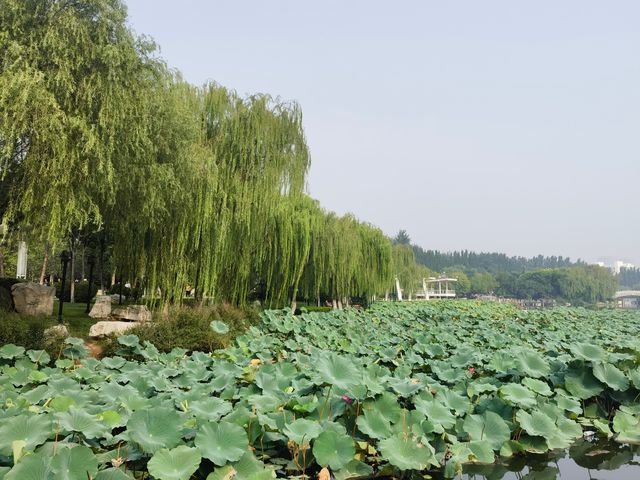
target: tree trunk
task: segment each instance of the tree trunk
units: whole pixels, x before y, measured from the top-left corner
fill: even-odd
[[[74,278],[75,280],[75,252],[73,248],[71,251],[70,270],[70,274],[69,278],[70,284],[70,303],[75,303],[75,283]]]
[[[332,299],[332,307],[334,310],[338,308],[338,307],[337,303],[335,299]]]
[[[82,248],[81,261],[81,279],[82,281],[86,280],[85,269],[85,247],[83,244]]]
[[[4,259],[4,252],[2,248],[0,248],[0,277],[4,277],[5,276]]]
[[[43,285],[45,281],[46,273],[48,265],[49,257],[49,246],[48,242],[45,242],[44,255],[44,257],[40,276],[39,281],[40,285]]]
[[[112,273],[111,282],[111,286],[113,287],[115,285],[116,281],[116,273],[115,268]]]

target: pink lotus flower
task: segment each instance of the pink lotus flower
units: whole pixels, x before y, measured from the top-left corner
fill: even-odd
[[[469,367],[468,370],[469,374],[472,376],[474,375],[476,371],[474,367]]]
[[[341,398],[343,401],[349,405],[351,405],[353,403],[353,399],[347,395],[342,395]]]

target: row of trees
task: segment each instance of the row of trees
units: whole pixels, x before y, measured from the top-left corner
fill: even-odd
[[[564,300],[574,304],[592,304],[610,299],[615,293],[618,287],[616,279],[607,268],[591,265],[582,265],[572,267],[553,269],[540,269],[522,273],[500,272],[494,275],[489,273],[475,273],[470,276],[461,271],[453,271],[448,274],[458,280],[456,289],[462,294],[487,294],[491,293],[504,297],[524,299],[555,299]]]
[[[416,261],[428,271],[446,271],[448,276],[458,279],[455,287],[458,294],[463,295],[486,294],[494,294],[504,297],[524,299],[556,299],[563,300],[576,304],[589,304],[610,299],[616,292],[618,285],[617,280],[607,268],[586,264],[580,261],[573,263],[568,258],[539,256],[529,259],[522,257],[508,257],[504,254],[492,253],[476,253],[467,251],[447,253],[432,251],[425,251],[421,247],[411,244],[411,240],[406,231],[402,230],[394,237],[394,245],[413,251]],[[635,272],[623,271],[620,276],[625,275],[626,281],[633,281]],[[412,285],[419,290],[418,279],[414,277]]]
[[[632,289],[636,289],[640,290],[640,268],[621,268],[618,277],[618,281],[621,288]]]
[[[214,83],[195,88],[159,60],[156,46],[146,38],[135,36],[126,25],[126,9],[120,0],[93,0],[32,2],[0,0],[0,140],[0,214],[12,240],[26,240],[40,246],[44,261],[64,248],[97,254],[101,280],[113,275],[139,286],[160,302],[179,301],[188,285],[199,295],[241,304],[257,297],[275,306],[303,299],[369,297],[392,287],[395,261],[391,242],[380,230],[349,215],[341,217],[325,211],[305,193],[305,181],[310,162],[299,106],[261,94],[245,98]]]

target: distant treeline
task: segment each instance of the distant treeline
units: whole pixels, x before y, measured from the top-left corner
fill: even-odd
[[[621,288],[632,289],[640,289],[640,268],[622,268],[618,276],[618,282]]]
[[[501,272],[516,272],[520,273],[532,270],[569,267],[579,265],[586,265],[581,260],[573,261],[568,257],[556,256],[545,257],[541,255],[531,258],[516,256],[510,257],[502,253],[478,253],[466,250],[450,252],[441,252],[437,250],[425,250],[419,246],[413,245],[416,261],[436,271],[446,271],[452,268],[462,269],[466,271],[475,271],[495,274]]]
[[[395,244],[411,245],[417,263],[434,272],[446,272],[447,276],[458,279],[455,289],[459,295],[465,296],[479,294],[495,294],[502,297],[525,299],[555,299],[579,305],[590,304],[611,299],[618,288],[618,281],[624,275],[625,282],[630,286],[640,283],[640,270],[624,270],[617,279],[608,268],[587,264],[581,260],[573,261],[569,257],[555,256],[546,257],[541,255],[531,258],[510,256],[500,253],[479,253],[468,251],[441,252],[436,250],[425,250],[419,246],[411,244],[410,238],[406,231],[400,231],[394,239]]]

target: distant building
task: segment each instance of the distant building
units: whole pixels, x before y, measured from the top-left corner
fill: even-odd
[[[630,309],[640,309],[640,290],[627,290],[616,292],[615,296],[614,296],[616,303],[619,308]]]
[[[621,269],[631,269],[635,268],[635,265],[630,263],[626,263],[622,261],[619,260],[614,262],[612,269],[613,271],[616,275],[620,273]]]

